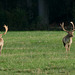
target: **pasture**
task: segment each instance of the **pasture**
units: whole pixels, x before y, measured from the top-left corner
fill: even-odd
[[[75,75],[75,37],[73,37],[73,42],[71,46],[71,50],[68,55],[68,56],[67,58],[65,52],[66,52],[64,47],[62,43],[62,39],[66,34],[66,32],[62,31],[15,31],[17,32],[13,31],[8,31],[8,33],[7,34],[3,36],[4,40],[4,45],[1,56],[0,57],[0,75]]]

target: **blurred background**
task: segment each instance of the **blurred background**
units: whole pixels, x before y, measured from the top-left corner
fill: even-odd
[[[69,22],[72,21],[75,23],[75,1],[73,0],[0,0],[0,30],[3,30],[3,25],[5,24],[9,26],[9,31],[25,31],[40,30],[60,30],[60,25],[58,25],[62,22],[64,22],[68,25]]]

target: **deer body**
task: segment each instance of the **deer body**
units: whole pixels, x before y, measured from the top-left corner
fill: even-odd
[[[64,37],[62,41],[63,41],[65,47],[66,44],[71,44],[72,42],[72,37],[71,37],[68,35]]]
[[[70,47],[72,43],[72,37],[69,37],[68,35],[64,37],[62,41],[63,41],[64,46],[66,49],[66,51],[70,50]]]
[[[3,38],[0,38],[0,46],[3,45],[4,42]]]
[[[64,29],[64,23],[60,24],[64,31],[66,31],[68,33],[62,40],[63,43],[65,48],[66,48],[66,52],[69,51],[70,51],[70,47],[72,43],[72,39],[74,31],[74,26],[73,22],[69,22],[73,25],[73,30],[72,31],[68,31]]]
[[[1,55],[1,51],[3,47],[4,43],[4,42],[3,38],[0,38],[0,53]]]
[[[0,34],[0,54],[1,56],[1,51],[3,47],[4,43],[4,41],[2,37],[2,35],[5,35],[7,33],[8,29],[9,28],[5,25],[4,24],[5,32],[6,33]]]

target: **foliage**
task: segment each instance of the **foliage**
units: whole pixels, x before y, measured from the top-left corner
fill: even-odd
[[[40,21],[41,21],[41,17],[37,14],[39,13],[38,8],[38,0],[12,0],[14,1],[6,0],[1,0],[0,3],[0,24],[1,26],[5,24],[7,24],[9,26],[9,30],[50,30],[48,29],[52,26],[45,24],[47,25],[43,24],[43,26]],[[54,0],[48,0],[44,2],[47,3],[47,4],[49,8],[47,11],[49,11],[49,24],[54,23],[54,22],[59,23],[63,21],[70,21],[74,19],[73,17],[75,17],[75,16],[74,16],[72,11],[74,11],[73,4],[74,6],[73,0],[56,0],[58,1]],[[29,6],[28,4],[29,2]],[[57,27],[56,25],[55,27]]]
[[[73,18],[74,24],[75,22],[75,2],[73,2],[73,12],[72,10],[73,14],[72,12]]]

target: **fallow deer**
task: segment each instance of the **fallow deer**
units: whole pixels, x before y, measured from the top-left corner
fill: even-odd
[[[70,52],[70,47],[72,43],[72,39],[74,31],[74,23],[73,22],[69,22],[71,23],[73,27],[72,31],[67,31],[64,27],[64,22],[61,22],[63,23],[59,25],[61,25],[62,29],[68,33],[62,40],[63,43],[65,48],[66,48],[66,50],[67,54],[69,50]]]
[[[8,30],[8,26],[4,25],[5,31],[3,34],[0,34],[0,54],[1,56],[1,51],[3,47],[4,43],[4,41],[2,37],[2,35],[5,35],[6,34]]]

